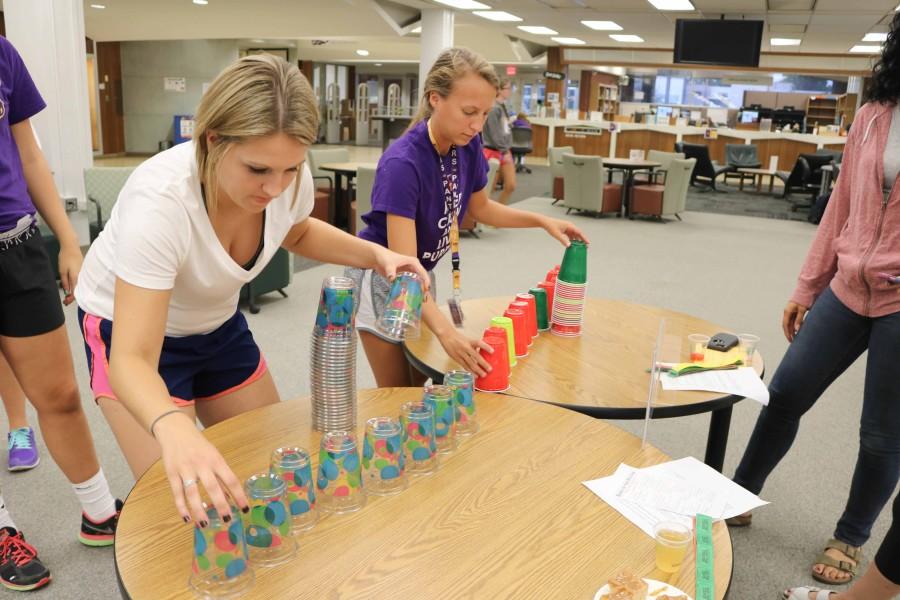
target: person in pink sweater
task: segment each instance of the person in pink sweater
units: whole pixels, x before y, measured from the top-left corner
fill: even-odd
[[[802,418],[834,380],[868,350],[859,437],[860,446],[846,507],[826,548],[816,559],[811,576],[828,584],[845,584],[857,573],[862,547],[869,538],[872,525],[893,493],[900,475],[900,379],[896,373],[900,360],[900,286],[885,277],[900,272],[900,138],[900,16],[898,12],[875,71],[869,101],[858,111],[845,147],[840,175],[783,316],[783,333],[791,343],[770,384],[770,404],[762,410],[733,480],[754,493],[760,492],[768,476],[791,447]],[[750,514],[729,519],[730,526],[750,525]]]

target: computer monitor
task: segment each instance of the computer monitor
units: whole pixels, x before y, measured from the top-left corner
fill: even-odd
[[[751,123],[755,122],[759,120],[759,111],[754,111],[746,110],[741,112],[741,118],[740,123]]]

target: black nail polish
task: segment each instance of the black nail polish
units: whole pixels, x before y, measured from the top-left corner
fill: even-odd
[[[222,518],[223,522],[227,523],[231,521],[232,518],[230,514],[224,514]]]
[[[190,518],[189,516],[183,516],[183,520],[185,523],[189,523],[191,519]]]
[[[201,521],[200,520],[199,524],[201,528],[205,528],[208,526],[208,522],[205,520]]]
[[[243,514],[249,513],[250,509],[250,507],[249,506],[245,506],[241,508],[242,513],[245,513]]]

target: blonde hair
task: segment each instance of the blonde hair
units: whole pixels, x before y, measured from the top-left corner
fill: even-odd
[[[196,155],[199,177],[205,188],[207,208],[210,214],[214,214],[217,207],[217,170],[220,162],[231,147],[250,138],[283,133],[306,145],[312,145],[316,140],[319,124],[319,117],[316,99],[308,82],[297,67],[273,55],[261,54],[242,58],[224,69],[214,80],[202,98],[195,115],[194,138],[196,142]],[[215,144],[210,145],[206,137],[210,131],[219,138]],[[292,202],[296,202],[299,186],[299,174]]]
[[[410,124],[410,128],[419,122],[430,118],[433,111],[430,102],[430,97],[432,92],[436,93],[444,99],[451,94],[454,82],[472,72],[480,76],[497,90],[499,90],[499,80],[492,66],[480,55],[466,48],[456,47],[443,50],[430,69],[426,78],[418,112]]]

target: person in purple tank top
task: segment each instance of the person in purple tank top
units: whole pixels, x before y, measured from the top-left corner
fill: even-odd
[[[35,220],[38,212],[61,244],[58,264],[65,305],[74,301],[73,291],[83,262],[78,238],[65,213],[49,167],[37,142],[29,119],[46,107],[19,54],[6,38],[0,36],[0,351],[38,414],[42,434],[52,457],[71,483],[82,507],[80,542],[90,546],[112,546],[121,503],[112,496],[97,459],[76,382],[57,282]],[[0,582],[7,588],[20,591],[36,589],[50,583],[50,573],[14,523],[0,495]]]
[[[361,218],[367,224],[358,236],[406,255],[418,257],[423,267],[430,272],[444,255],[450,253],[452,240],[458,235],[458,224],[467,211],[477,222],[492,226],[514,228],[539,227],[568,247],[570,239],[587,241],[582,232],[572,223],[502,205],[489,199],[487,192],[488,164],[483,154],[480,134],[500,88],[499,80],[491,65],[480,56],[464,48],[450,48],[441,53],[427,75],[419,111],[406,133],[386,150],[378,164],[372,194],[372,210]],[[360,300],[356,324],[378,387],[418,385],[425,379],[410,367],[401,345],[381,336],[375,328],[376,319],[383,310],[390,283],[371,271],[350,270],[360,286]],[[483,375],[489,366],[479,352],[481,348],[491,351],[483,342],[468,338],[443,315],[433,301],[423,303],[423,320],[455,362],[477,375]]]

